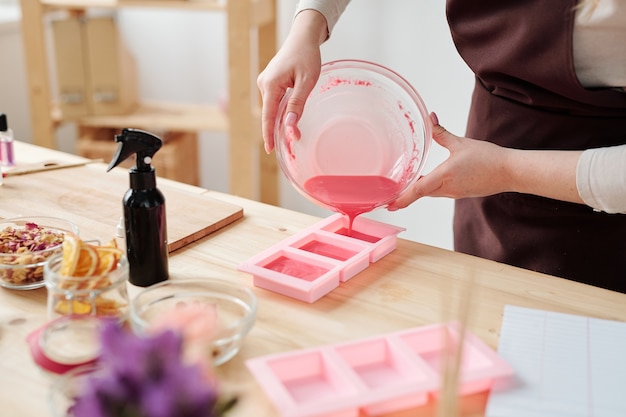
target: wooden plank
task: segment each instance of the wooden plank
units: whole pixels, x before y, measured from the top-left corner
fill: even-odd
[[[259,134],[253,131],[252,102],[252,89],[253,83],[252,74],[251,21],[249,10],[249,2],[245,0],[233,0],[227,2],[228,45],[229,103],[228,113],[230,124],[229,134],[230,174],[230,192],[237,195],[254,199],[258,199],[257,173],[258,168],[257,148],[258,140],[253,139]]]
[[[83,20],[81,35],[83,39],[85,65],[89,82],[86,91],[91,115],[121,115],[131,113],[138,106],[138,88],[135,59],[127,48],[119,32],[113,16],[103,16],[101,17],[88,17]]]
[[[76,162],[66,162],[54,160],[47,160],[36,163],[28,164],[20,164],[20,165],[9,169],[3,172],[3,177],[7,177],[30,174],[34,173],[66,168],[81,166],[93,163],[100,163],[105,162],[101,159],[95,159],[91,160],[88,160]]]
[[[123,215],[122,199],[129,186],[127,169],[117,168],[107,173],[105,164],[91,164],[84,166],[23,175],[5,178],[2,190],[2,204],[0,204],[0,217],[5,218],[24,216],[51,216],[63,218],[73,221],[83,230],[90,230],[90,235],[80,235],[84,239],[98,239],[105,243],[115,236],[117,224]],[[238,206],[217,200],[207,195],[183,189],[163,179],[157,179],[157,185],[165,196],[169,247],[169,251],[173,252],[210,234],[243,217],[243,209]],[[33,204],[34,200],[46,202],[40,205]]]
[[[216,106],[208,105],[193,105],[177,103],[149,103],[139,103],[138,108],[129,114],[119,115],[111,115],[89,116],[81,118],[76,122],[81,126],[118,128],[125,127],[130,127],[153,130],[187,131],[191,132],[204,131],[227,131],[229,123],[226,114]]]
[[[32,131],[32,143],[52,149],[56,148],[55,128],[50,109],[51,96],[48,76],[48,65],[46,52],[43,19],[43,7],[39,0],[21,0],[22,20],[21,24],[26,66]]]
[[[252,27],[258,27],[269,24],[273,24],[275,22],[276,12],[276,0],[250,0],[250,22]]]
[[[270,204],[276,205],[280,205],[279,184],[279,172],[275,154],[267,155],[265,152],[262,137],[260,109],[262,100],[257,90],[256,95],[258,102],[259,113],[253,113],[257,116],[258,126],[255,126],[255,130],[261,138],[261,142],[259,146],[260,195],[260,201]],[[276,14],[277,0],[267,0],[266,7],[271,15],[271,19],[258,27],[258,65],[257,74],[261,72],[267,65],[276,53],[277,47],[277,29]]]
[[[174,8],[178,9],[207,10],[221,11],[225,10],[224,0],[192,0],[188,1],[184,0],[41,0],[41,4],[51,9],[71,9],[104,8],[134,7],[157,8]]]
[[[168,131],[160,135],[164,145],[159,151],[157,157],[153,159],[152,164],[159,176],[185,183],[195,185],[200,185],[199,170],[198,136],[196,132],[182,132]],[[119,145],[115,142],[114,138],[122,129],[83,127],[79,128],[79,137],[77,143],[77,151],[79,155],[90,159],[101,158],[107,163],[112,160]],[[119,165],[128,169],[135,164],[134,156]]]
[[[82,33],[83,17],[69,16],[64,18],[52,20],[51,25],[54,43],[56,74],[59,95],[60,110],[64,119],[73,119],[84,116],[90,113],[88,101],[88,80],[86,76],[87,72],[85,65],[86,61],[84,55],[85,50]]]

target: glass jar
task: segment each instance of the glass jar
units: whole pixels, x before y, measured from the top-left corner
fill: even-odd
[[[94,316],[64,316],[49,322],[40,328],[32,332],[27,336],[27,340],[33,360],[41,369],[52,375],[63,374],[76,368],[95,362],[100,355],[100,332],[105,320]]]
[[[44,268],[44,278],[48,293],[47,309],[49,318],[53,319],[62,316],[90,315],[105,318],[115,318],[121,322],[127,319],[129,308],[129,299],[127,285],[129,270],[128,260],[124,257],[121,258],[116,269],[103,275],[80,277],[64,276],[59,273],[62,261],[62,254],[49,259]]]

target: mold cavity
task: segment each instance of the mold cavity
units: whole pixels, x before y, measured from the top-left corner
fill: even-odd
[[[354,389],[338,376],[337,371],[333,370],[332,366],[328,366],[323,355],[319,352],[313,352],[302,355],[299,355],[294,357],[274,360],[268,364],[289,393],[295,403],[312,403],[340,397],[352,394]]]
[[[440,372],[444,363],[446,352],[453,356],[454,351],[449,349],[455,349],[458,347],[459,335],[446,328],[438,328],[433,330],[403,335],[401,338],[411,349],[414,352],[427,362],[431,368],[438,372]],[[463,372],[469,372],[486,368],[492,365],[491,360],[466,341],[463,348],[461,370]]]
[[[369,235],[358,231],[354,229],[350,230],[344,227],[334,232],[335,233],[341,235],[346,236],[363,241],[370,243],[374,243],[378,242],[381,238],[376,236]]]
[[[280,256],[263,267],[283,274],[301,279],[307,281],[313,281],[329,271],[329,269],[307,263],[284,256]]]
[[[300,247],[299,249],[341,261],[345,261],[351,258],[357,254],[357,252],[344,248],[330,244],[313,240]]]
[[[368,388],[372,389],[400,385],[406,383],[406,379],[410,377],[401,370],[407,368],[405,360],[404,362],[390,348],[386,340],[383,339],[337,348],[339,354],[356,373]],[[416,374],[411,377],[415,378]]]

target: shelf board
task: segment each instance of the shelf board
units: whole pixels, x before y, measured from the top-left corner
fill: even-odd
[[[192,9],[198,9],[222,11],[226,10],[226,0],[41,0],[41,4],[49,8],[64,9],[104,8],[134,7]]]
[[[121,115],[108,115],[83,117],[73,121],[82,126],[120,128],[126,127],[150,130],[189,131],[228,131],[228,117],[218,106],[163,103],[141,103],[133,113]],[[56,113],[59,122],[64,120]]]
[[[83,10],[89,8],[110,8],[114,9],[127,7],[132,8],[170,8],[184,10],[195,10],[216,11],[227,12],[227,0],[40,0],[41,5],[49,9]],[[250,0],[249,14],[250,24],[253,26],[259,26],[273,21],[275,14],[274,6],[271,0]]]

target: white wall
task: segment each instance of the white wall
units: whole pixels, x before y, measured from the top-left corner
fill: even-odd
[[[31,132],[30,124],[29,107],[26,85],[26,81],[22,40],[19,21],[20,17],[20,11],[16,4],[0,0],[0,112],[7,114],[9,126],[14,130],[16,135],[30,138]]]
[[[353,0],[336,28],[332,38],[322,47],[323,61],[345,58],[365,59],[390,67],[404,76],[419,92],[429,110],[436,111],[441,122],[453,133],[464,132],[473,79],[472,75],[458,56],[451,40],[445,17],[445,1],[385,0]],[[226,19],[223,14],[207,12],[148,9],[125,9],[119,13],[119,24],[127,43],[137,60],[141,99],[201,103],[213,103],[222,97],[226,88],[228,75],[226,70],[227,52],[225,45]],[[451,200],[426,198],[403,210],[392,214],[381,208],[367,216],[407,228],[402,237],[446,248],[452,248],[451,219],[453,208]],[[225,134],[202,132],[201,137],[202,169],[201,173],[202,187],[228,192],[228,140]],[[15,61],[11,79],[0,78],[0,110],[9,113],[18,137],[29,137],[28,117],[24,108],[26,90],[21,63]],[[326,217],[332,213],[309,202],[283,180],[281,184],[281,206]],[[282,42],[289,29],[296,0],[279,0],[279,37]],[[447,152],[434,144],[429,156],[426,173],[446,157]],[[72,150],[72,131],[62,130],[60,143],[64,150]],[[12,46],[18,50],[9,50],[0,38],[0,57],[8,52],[22,60],[21,45]],[[10,100],[5,95],[5,84],[24,91],[19,94],[12,91]]]

